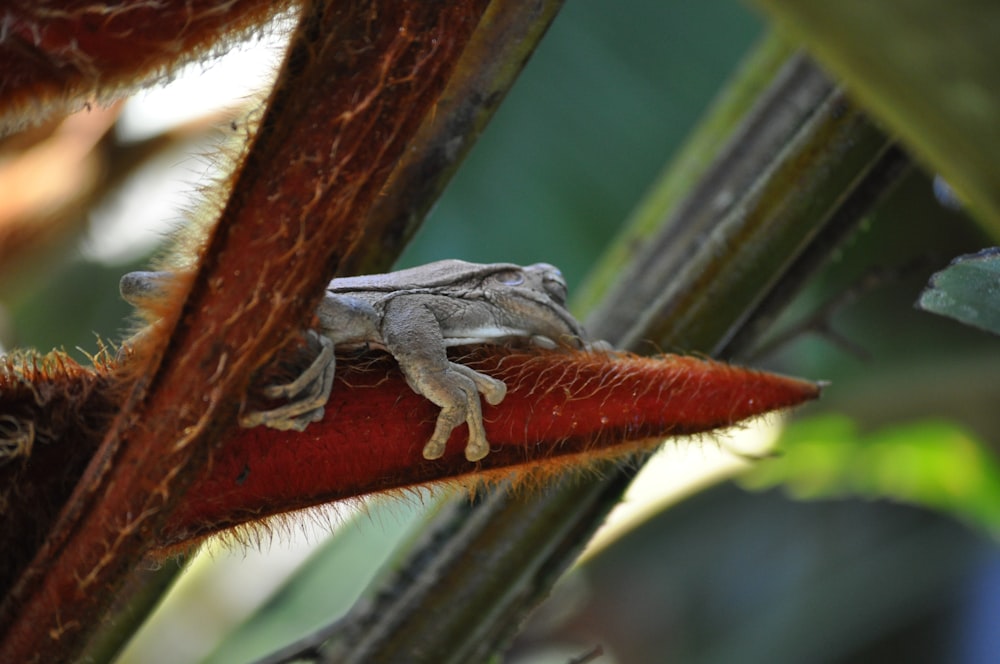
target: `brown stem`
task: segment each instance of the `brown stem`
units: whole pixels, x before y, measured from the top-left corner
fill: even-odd
[[[225,40],[234,40],[259,27],[294,3],[287,0],[160,0],[156,2],[118,2],[114,0],[62,0],[57,3],[28,0],[6,0],[0,4],[3,16],[3,37],[0,41],[0,83],[0,136],[27,123],[36,123],[54,113],[76,110],[94,101],[104,101],[160,79],[183,64],[202,57]]]
[[[135,361],[138,379],[47,542],[0,608],[0,623],[7,626],[0,643],[0,661],[69,661],[77,658],[96,620],[109,606],[118,587],[147,551],[153,539],[234,422],[253,373],[306,320],[326,282],[361,231],[367,212],[409,139],[433,104],[483,10],[482,0],[452,3],[338,2],[330,0],[305,7],[276,87],[251,149],[240,167],[228,202],[181,304],[140,349]]]

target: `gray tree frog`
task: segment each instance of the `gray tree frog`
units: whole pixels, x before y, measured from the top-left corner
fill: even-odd
[[[268,398],[287,398],[290,402],[271,410],[243,413],[239,423],[246,428],[261,425],[283,430],[304,430],[309,423],[321,420],[332,387],[335,369],[334,348],[367,347],[386,349],[397,361],[410,387],[441,408],[433,435],[422,451],[426,459],[441,458],[452,430],[466,421],[470,436],[464,454],[469,461],[479,461],[489,453],[479,395],[495,406],[506,397],[506,384],[447,358],[447,347],[483,343],[502,344],[517,340],[548,348],[562,344],[580,348],[587,346],[583,329],[566,308],[567,286],[558,268],[542,263],[522,267],[510,263],[478,264],[457,260],[445,260],[385,274],[332,279],[318,308],[319,330],[311,331],[323,349],[309,368],[292,382],[263,388]],[[121,279],[121,296],[137,305],[171,275],[163,272],[131,272]]]

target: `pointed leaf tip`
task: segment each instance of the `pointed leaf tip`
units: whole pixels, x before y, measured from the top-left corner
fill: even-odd
[[[753,417],[818,398],[821,384],[674,354],[651,359],[622,353],[521,351],[486,345],[475,349],[461,362],[506,382],[509,393],[500,405],[483,407],[491,453],[475,465],[464,460],[465,426],[455,429],[444,457],[428,462],[420,453],[433,430],[438,408],[411,390],[389,356],[339,359],[337,379],[323,419],[301,434],[260,428],[242,431],[224,446],[201,481],[194,486],[165,534],[166,547],[271,515],[347,498],[464,477],[474,479],[497,471],[532,470],[546,464],[561,469],[651,446],[665,436],[693,434],[730,426]]]

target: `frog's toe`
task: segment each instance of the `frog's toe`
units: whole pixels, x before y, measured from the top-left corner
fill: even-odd
[[[533,335],[530,339],[531,344],[539,348],[551,350],[557,348],[557,343],[548,337],[541,335]]]
[[[271,399],[288,398],[304,394],[311,398],[328,396],[329,390],[326,386],[328,382],[332,385],[332,379],[335,372],[335,362],[334,343],[327,337],[319,334],[312,330],[308,330],[307,335],[311,343],[319,345],[319,351],[309,367],[291,382],[267,386],[262,391],[265,397]]]
[[[422,453],[425,459],[437,459],[444,455],[447,442],[453,430],[465,421],[467,412],[465,405],[460,400],[456,403],[443,406],[437,418],[433,435],[423,449]]]
[[[276,409],[246,413],[241,416],[239,420],[240,426],[244,428],[253,428],[259,426],[265,426],[274,430],[303,432],[312,423],[322,420],[326,411],[322,406],[302,411],[301,404],[294,403]]]
[[[503,401],[506,395],[507,389],[506,384],[502,381],[476,371],[464,365],[456,363],[451,363],[451,368],[458,373],[467,377],[473,382],[477,391],[482,394],[486,401],[491,405],[496,405]],[[477,407],[479,404],[470,404],[469,408]]]
[[[507,387],[505,382],[486,377],[489,381],[485,387],[480,387],[480,391],[483,395],[486,401],[491,405],[497,405],[503,401],[507,392]]]
[[[615,352],[614,347],[608,342],[604,340],[585,341],[584,350],[591,352],[602,354],[611,354]]]
[[[296,417],[289,419],[289,425],[290,429],[300,432],[305,431],[310,424],[322,421],[325,414],[325,407],[318,407],[308,412]]]
[[[466,459],[471,462],[479,461],[490,453],[490,448],[484,426],[481,411],[477,407],[475,411],[470,410],[467,414],[466,421],[468,425],[469,437],[465,450]]]
[[[289,402],[276,408],[246,413],[241,416],[239,422],[242,427],[249,428],[263,425],[273,429],[286,431],[290,430],[302,432],[312,423],[322,420],[325,412],[324,408],[332,389],[335,372],[335,361],[333,353],[333,344],[327,339],[310,331],[310,333],[321,345],[320,353],[307,370],[291,383],[269,386],[261,390],[268,399],[289,398]]]
[[[425,459],[432,460],[440,458],[444,455],[445,450],[445,446],[444,442],[438,441],[432,439],[432,440],[427,443],[423,449],[422,455]]]
[[[465,456],[468,461],[475,462],[484,458],[490,453],[490,447],[484,438],[483,440],[475,441],[470,440],[465,449]]]

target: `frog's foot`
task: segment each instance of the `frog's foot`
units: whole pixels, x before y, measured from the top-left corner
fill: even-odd
[[[324,413],[324,407],[329,398],[335,374],[335,356],[333,342],[328,338],[309,329],[310,341],[319,342],[320,352],[309,367],[294,380],[288,383],[268,386],[262,390],[263,395],[270,399],[291,399],[288,403],[274,409],[245,413],[239,418],[240,425],[246,429],[262,425],[278,430],[304,431],[309,424],[322,420]]]
[[[616,352],[615,348],[609,342],[602,340],[595,340],[593,341],[587,341],[583,342],[583,349],[590,352],[601,354],[615,354]]]
[[[499,404],[506,395],[506,384],[463,365],[449,362],[449,368],[445,373],[430,376],[422,375],[415,381],[411,381],[411,387],[441,408],[432,437],[422,450],[425,459],[438,459],[444,454],[446,443],[452,431],[464,422],[468,424],[469,438],[465,451],[466,459],[473,462],[486,457],[490,450],[484,427],[479,394],[482,393],[487,402],[492,405]]]

